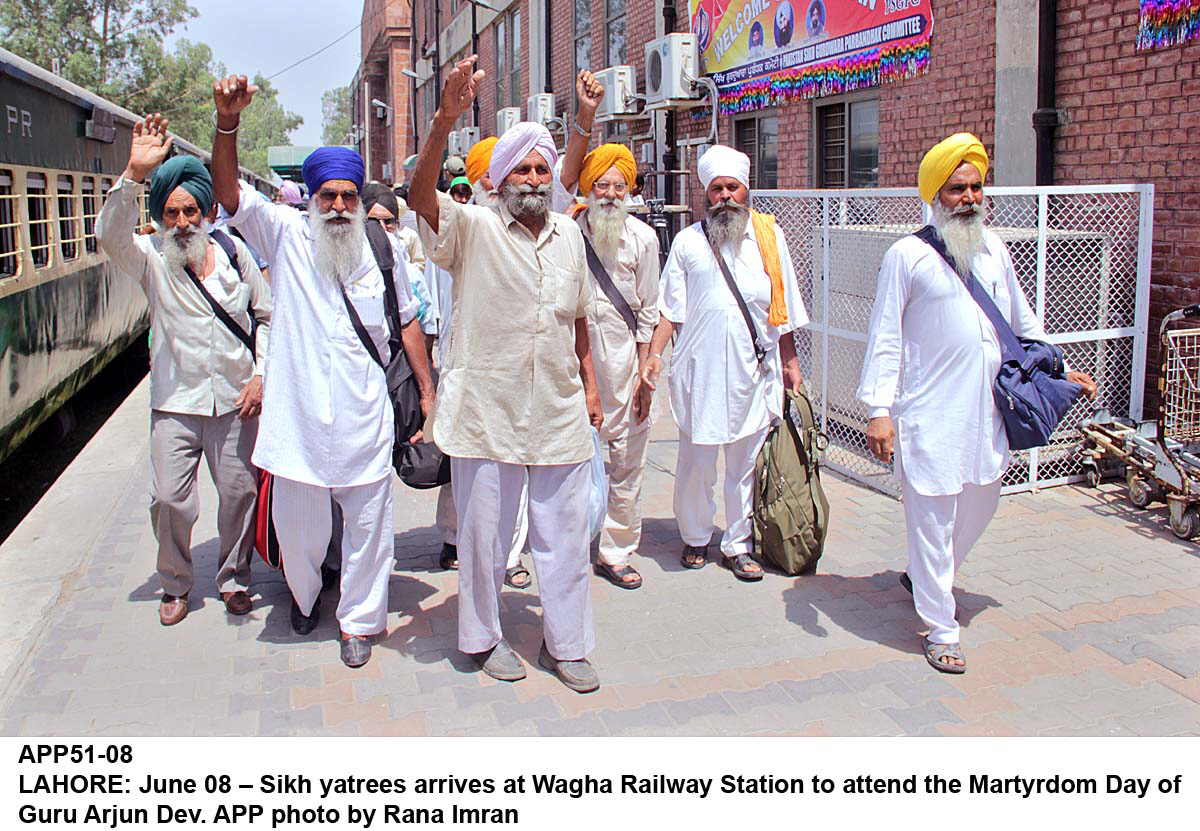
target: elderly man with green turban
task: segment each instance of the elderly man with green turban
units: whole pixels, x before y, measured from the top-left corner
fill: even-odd
[[[858,396],[868,411],[867,446],[885,464],[893,460],[903,487],[909,563],[899,582],[914,595],[914,608],[929,630],[924,642],[925,659],[940,672],[959,674],[966,670],[952,589],[958,568],[986,528],[998,505],[1002,478],[1009,463],[1009,443],[991,388],[1002,363],[998,333],[970,292],[972,275],[1018,336],[1046,340],[1045,332],[1021,290],[1010,254],[1001,239],[987,228],[983,185],[989,158],[981,141],[970,133],[957,133],[934,146],[919,165],[918,186],[922,200],[931,205],[933,240],[940,238],[955,265],[953,269],[931,244],[916,235],[903,237],[888,250],[882,261]],[[1068,377],[1094,394],[1096,384],[1083,373],[1068,373]]]
[[[166,161],[172,142],[165,119],[156,114],[135,125],[129,162],[123,175],[108,194],[95,226],[99,245],[118,269],[136,279],[148,298],[153,332],[150,391],[152,484],[151,519],[158,543],[157,567],[163,592],[158,614],[163,625],[173,625],[185,618],[194,577],[189,538],[198,513],[196,482],[199,460],[204,456],[219,495],[217,589],[229,614],[243,615],[250,611],[250,563],[254,546],[257,470],[251,461],[261,408],[263,363],[267,352],[272,303],[269,288],[245,243],[217,231],[211,237],[208,217],[213,205],[213,183],[208,171],[197,159],[181,155]],[[148,211],[158,230],[154,238],[138,235],[139,201],[149,176]]]

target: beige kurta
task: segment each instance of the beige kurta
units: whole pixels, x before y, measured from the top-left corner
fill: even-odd
[[[592,355],[605,421],[599,432],[602,439],[609,441],[649,428],[650,419],[638,423],[633,411],[633,399],[638,377],[636,343],[649,343],[658,318],[659,250],[657,235],[647,224],[631,216],[625,219],[625,232],[620,242],[614,262],[597,252],[615,285],[634,313],[637,325],[636,339],[616,308],[593,278],[594,308],[588,319]],[[589,235],[585,211],[576,219],[584,233]]]
[[[593,305],[582,234],[570,218],[552,213],[537,239],[504,209],[459,204],[439,192],[439,228],[435,243],[426,253],[430,260],[453,274],[452,303],[455,321],[450,333],[448,368],[440,377],[434,431],[435,442],[447,455],[524,465],[578,464],[592,457],[593,449],[575,345],[575,320],[588,316]]]

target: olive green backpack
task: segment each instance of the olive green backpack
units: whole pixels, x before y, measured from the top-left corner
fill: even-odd
[[[818,453],[827,443],[826,437],[818,430],[807,390],[802,386],[799,394],[787,392],[788,410],[782,423],[771,429],[756,461],[753,506],[754,544],[759,558],[790,575],[813,572],[822,553],[828,529],[828,503],[820,482]]]

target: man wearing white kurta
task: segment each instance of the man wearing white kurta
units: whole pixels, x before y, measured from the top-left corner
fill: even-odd
[[[592,302],[580,229],[566,217],[549,212],[550,174],[558,153],[546,128],[528,122],[514,126],[496,143],[489,172],[501,195],[497,209],[459,204],[435,189],[434,172],[451,127],[474,97],[484,73],[473,71],[475,56],[459,62],[451,72],[414,173],[408,203],[438,236],[426,255],[452,273],[454,316],[448,368],[439,378],[439,405],[433,427],[435,442],[451,459],[459,545],[459,648],[473,656],[484,673],[513,682],[525,676],[525,667],[503,638],[498,602],[523,480],[529,478],[529,540],[544,612],[544,639],[537,660],[572,690],[588,693],[600,684],[585,656],[594,643],[588,571],[588,519],[589,463],[593,450],[587,422],[599,423],[601,412],[592,376],[586,322]]]
[[[908,539],[908,568],[901,581],[913,594],[916,611],[930,630],[925,642],[926,660],[940,672],[965,672],[952,588],[956,572],[995,512],[1009,455],[1003,420],[993,398],[992,385],[1001,365],[1001,347],[994,328],[970,294],[966,283],[929,244],[912,235],[896,242],[886,254],[881,267],[858,396],[868,408],[868,446],[883,462],[895,457],[896,472],[902,483]],[[1001,240],[984,226],[983,180],[989,163],[984,147],[975,136],[961,132],[933,147],[921,163],[919,178],[921,197],[933,207],[933,223],[956,263],[965,263],[1019,336],[1046,339],[1020,287],[1009,253]],[[1068,376],[1094,391],[1091,379],[1079,372]]]
[[[308,220],[293,210],[258,199],[247,185],[237,186],[236,131],[241,112],[256,91],[241,76],[214,83],[218,120],[212,160],[217,197],[235,226],[271,261],[277,325],[267,363],[263,417],[253,461],[274,475],[273,519],[283,555],[285,575],[294,599],[292,627],[303,634],[315,627],[321,586],[320,566],[325,556],[331,528],[331,499],[341,507],[343,516],[341,595],[337,613],[341,631],[341,659],[350,667],[362,666],[371,657],[368,637],[385,631],[389,577],[393,560],[391,459],[394,433],[394,417],[383,371],[355,330],[347,305],[352,304],[378,354],[387,361],[389,332],[384,312],[384,281],[364,232],[365,215],[358,197],[365,177],[361,157],[346,148],[319,148],[306,158],[302,171],[311,196]],[[422,391],[423,408],[433,405],[422,333],[414,323],[417,305],[410,293],[404,267],[393,270],[401,314],[403,346]]]
[[[652,388],[662,367],[661,354],[677,327],[680,333],[672,352],[669,384],[671,408],[680,432],[673,510],[685,545],[681,564],[691,569],[705,566],[715,510],[712,494],[716,480],[718,451],[724,450],[725,466],[724,493],[726,528],[721,543],[722,563],[745,582],[762,579],[762,568],[749,556],[753,546],[751,517],[755,460],[770,427],[782,421],[784,388],[799,389],[801,379],[792,331],[808,322],[783,233],[768,217],[749,215],[749,158],[736,150],[716,144],[700,159],[698,170],[710,206],[706,217],[712,236],[748,308],[765,353],[759,362],[749,329],[699,222],[677,234],[662,274],[659,305],[660,316],[642,378]]]

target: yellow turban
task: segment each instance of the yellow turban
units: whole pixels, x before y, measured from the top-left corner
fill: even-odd
[[[615,165],[624,178],[628,187],[633,187],[636,175],[636,163],[630,149],[623,144],[609,143],[601,145],[586,155],[583,161],[579,181],[580,192],[585,196],[591,193],[596,180]]]
[[[497,137],[489,137],[476,142],[470,149],[467,155],[465,163],[467,177],[473,185],[488,172],[490,165],[493,149],[497,141]]]
[[[926,153],[920,164],[918,176],[918,186],[921,199],[930,205],[937,193],[956,170],[965,162],[972,164],[979,171],[981,178],[986,178],[989,162],[987,153],[981,141],[972,134],[963,132],[952,135],[936,145]]]

